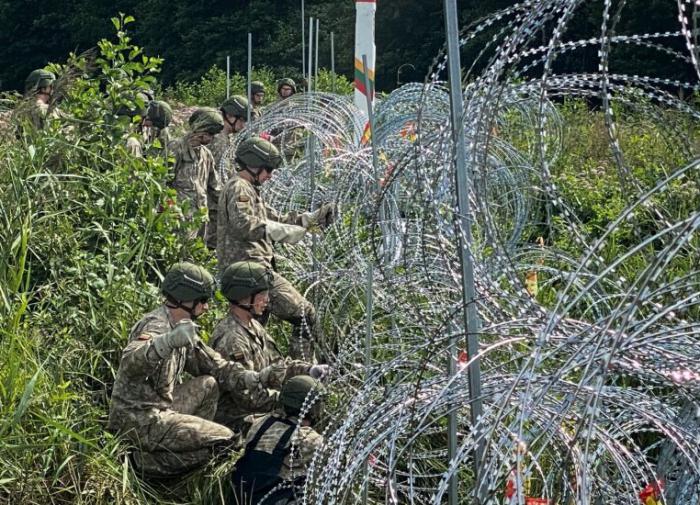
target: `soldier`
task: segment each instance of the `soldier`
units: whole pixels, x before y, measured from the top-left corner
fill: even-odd
[[[210,225],[205,224],[189,238],[201,237],[205,239],[206,246],[213,250],[216,246],[216,228],[219,193],[221,189],[221,184],[214,162],[213,156],[206,146],[212,141],[214,135],[220,132],[223,128],[223,120],[219,112],[212,108],[201,108],[194,111],[189,120],[191,131],[181,139],[171,142],[169,149],[171,153],[175,158],[173,187],[177,190],[178,203],[189,202],[188,218],[192,216],[197,209],[203,209],[208,215]]]
[[[235,157],[237,173],[224,187],[219,207],[217,254],[220,271],[236,261],[254,261],[269,269],[273,269],[274,258],[272,246],[273,242],[295,244],[301,240],[309,228],[325,228],[334,220],[334,205],[325,202],[314,212],[281,214],[267,205],[260,194],[260,186],[271,178],[273,170],[279,166],[281,160],[277,149],[268,141],[258,138],[248,138],[238,146]],[[314,362],[312,338],[318,339],[315,308],[285,278],[273,271],[269,289],[270,303],[270,313],[292,324],[294,328],[289,346],[291,358]]]
[[[238,363],[227,361],[198,338],[194,320],[208,310],[207,302],[214,292],[214,279],[205,269],[189,263],[180,263],[173,266],[163,280],[162,289],[165,299],[163,304],[143,317],[130,331],[128,344],[123,351],[110,403],[109,430],[123,435],[137,447],[133,454],[137,467],[147,474],[154,476],[171,476],[186,472],[207,462],[217,450],[230,445],[234,436],[231,430],[212,421],[215,413],[220,388],[226,391],[247,391],[251,395],[258,395],[261,387],[269,385],[270,370],[263,370],[259,373],[244,368]],[[193,378],[180,384],[183,371],[187,371]]]
[[[234,136],[245,128],[247,122],[247,118],[249,103],[245,97],[238,95],[234,95],[223,102],[220,109],[224,124],[223,130],[215,136],[210,145],[209,148],[213,155],[216,168],[223,184],[229,179],[233,172],[231,161],[232,153],[227,154],[230,148]]]
[[[254,262],[237,262],[227,267],[221,279],[221,292],[229,301],[229,314],[215,326],[210,345],[225,358],[239,363],[247,369],[257,371],[270,367],[278,371],[279,375],[275,385],[281,385],[290,377],[302,374],[307,374],[320,379],[330,371],[328,365],[312,365],[306,362],[284,358],[275,341],[255,318],[264,316],[269,302],[269,290],[272,279],[272,272],[262,265]],[[237,391],[221,395],[215,420],[240,433],[247,431],[247,426],[244,418],[252,414],[270,412],[275,406],[277,398],[276,392],[257,402]]]
[[[278,81],[277,85],[278,101],[284,100],[290,97],[296,93],[296,83],[290,78],[283,78]]]
[[[25,91],[24,93],[25,103],[20,104],[15,112],[15,117],[18,122],[18,127],[20,132],[27,132],[33,130],[41,130],[45,128],[49,112],[49,105],[53,92],[53,85],[56,79],[55,75],[51,72],[42,69],[38,69],[31,72],[25,80]]]
[[[249,100],[252,107],[251,112],[251,120],[259,118],[262,114],[264,97],[265,95],[265,89],[264,84],[260,81],[251,81],[251,96]]]
[[[168,127],[172,118],[172,110],[166,101],[152,100],[148,104],[143,116],[142,120],[137,127],[136,136],[130,135],[127,140],[127,150],[133,155],[137,157],[143,157],[144,151],[153,146],[157,140],[159,145],[164,148],[169,144],[169,131]]]
[[[283,386],[279,399],[283,409],[283,413],[268,415],[256,421],[251,428],[246,439],[246,447],[243,456],[237,462],[231,478],[231,483],[239,503],[279,505],[296,503],[301,500],[300,494],[305,483],[308,470],[315,452],[323,443],[323,438],[313,427],[319,420],[323,410],[322,397],[324,393],[321,385],[311,377],[301,375],[291,379]]]

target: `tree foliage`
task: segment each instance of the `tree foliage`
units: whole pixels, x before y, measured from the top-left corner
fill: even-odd
[[[19,89],[28,73],[33,69],[61,59],[67,52],[87,50],[94,40],[110,35],[109,18],[121,11],[133,15],[137,21],[131,28],[135,41],[149,53],[165,58],[162,76],[165,85],[197,79],[215,64],[224,69],[227,54],[231,56],[234,71],[245,74],[247,63],[247,34],[252,32],[254,66],[274,68],[276,73],[300,79],[302,64],[302,22],[299,1],[267,0],[192,2],[181,0],[121,0],[117,2],[104,0],[24,1],[0,0],[0,17],[3,21],[0,39],[0,89]],[[416,0],[383,1],[378,2],[376,26],[377,55],[377,85],[379,90],[391,90],[398,81],[423,80],[435,55],[444,43],[444,25],[442,3]],[[348,77],[352,76],[354,37],[354,2],[347,0],[308,0],[304,14],[320,19],[319,62],[321,67],[330,68],[330,31],[335,33],[336,70]],[[678,30],[677,3],[667,0],[628,0],[622,11],[617,34],[648,33]],[[650,68],[663,77],[686,79],[691,77],[664,53],[649,48],[621,45],[615,48],[611,57],[611,70],[620,73],[639,73]],[[580,3],[569,31],[564,36],[564,41],[595,37],[600,31],[603,1]],[[460,23],[463,27],[487,14],[514,4],[513,0],[459,1]],[[563,55],[556,63],[564,70],[595,71],[598,63],[595,49]],[[466,47],[463,58],[468,62],[477,55],[475,47]],[[551,30],[554,20],[548,20],[542,30]],[[672,43],[683,51],[683,43],[679,39]]]

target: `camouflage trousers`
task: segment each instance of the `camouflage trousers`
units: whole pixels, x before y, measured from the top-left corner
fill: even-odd
[[[134,459],[137,467],[147,475],[156,476],[173,476],[185,473],[207,463],[214,455],[216,450],[227,446],[231,443],[234,433],[226,427],[211,421],[216,411],[219,394],[217,382],[212,376],[205,375],[194,378],[174,388],[172,408],[158,413],[156,418],[151,420],[149,424],[129,433],[130,437],[141,450],[134,453]]]
[[[270,301],[270,313],[275,316],[292,324],[293,329],[289,344],[289,354],[291,358],[305,361],[309,363],[315,363],[315,343],[319,342],[319,335],[320,331],[314,306],[285,278],[274,271],[272,284],[269,291]]]

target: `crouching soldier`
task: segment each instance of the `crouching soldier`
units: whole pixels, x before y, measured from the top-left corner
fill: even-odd
[[[312,365],[306,362],[284,358],[275,341],[256,319],[265,315],[269,302],[269,290],[272,284],[273,276],[272,271],[259,263],[248,261],[234,263],[225,269],[221,281],[221,292],[229,301],[229,314],[215,326],[210,345],[225,358],[239,363],[247,369],[259,372],[266,369],[273,370],[272,374],[266,377],[267,382],[278,389],[291,377],[302,374],[307,374],[320,379],[330,371],[328,365]],[[221,395],[215,420],[231,428],[236,432],[245,434],[248,426],[245,418],[251,414],[267,413],[272,411],[277,402],[277,391],[255,397],[246,395],[241,391],[232,391]]]
[[[300,502],[308,470],[315,452],[323,443],[323,437],[312,427],[319,421],[323,407],[322,399],[323,387],[310,376],[298,376],[289,380],[283,387],[279,399],[283,412],[262,417],[253,424],[247,436],[245,452],[237,462],[231,478],[231,484],[238,503],[276,505],[293,504]]]
[[[129,342],[123,351],[110,404],[109,430],[124,435],[136,448],[133,454],[136,466],[146,475],[164,477],[182,474],[206,463],[217,451],[229,446],[235,436],[230,429],[213,421],[219,396],[219,389],[257,395],[263,386],[259,374],[234,362],[227,361],[200,340],[193,320],[208,310],[208,301],[214,290],[214,279],[205,269],[189,263],[180,263],[173,266],[163,280],[162,289],[165,299],[163,304],[143,317],[130,331]],[[194,378],[184,382],[180,381],[185,370]]]

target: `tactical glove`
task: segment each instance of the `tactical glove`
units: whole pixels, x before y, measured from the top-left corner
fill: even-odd
[[[303,213],[301,216],[302,226],[307,229],[317,226],[322,229],[325,228],[334,222],[335,218],[335,204],[327,202],[322,204],[316,211]]]
[[[281,364],[276,364],[270,365],[260,370],[259,374],[261,384],[262,382],[263,387],[275,389],[280,389],[286,377],[287,368],[285,364],[279,363]]]
[[[281,223],[274,221],[266,221],[266,230],[268,238],[276,242],[291,244],[295,244],[301,240],[307,231],[304,227]]]
[[[262,389],[262,385],[260,380],[260,376],[257,372],[250,370],[246,370],[242,372],[243,376],[243,381],[247,390],[250,392],[256,391]]]
[[[199,340],[197,333],[197,326],[189,319],[183,319],[169,332],[163,335],[156,337],[152,340],[152,344],[156,352],[160,358],[166,358],[175,349],[186,347],[193,347]]]
[[[309,375],[314,379],[321,380],[331,373],[331,366],[324,364],[317,364],[319,365],[314,365],[310,367],[309,371]]]

